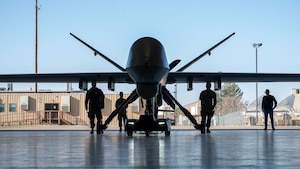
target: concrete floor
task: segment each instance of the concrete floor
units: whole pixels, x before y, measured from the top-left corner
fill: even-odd
[[[2,130],[0,133],[0,168],[15,168],[19,167],[34,168],[139,168],[149,168],[153,169],[162,168],[262,168],[300,168],[300,130],[234,130],[214,130],[209,134],[200,134],[200,132],[195,130],[177,130],[171,131],[171,136],[167,137],[164,134],[147,136],[134,134],[134,137],[127,137],[126,132],[110,131],[105,131],[104,135],[89,134],[89,131],[85,130],[43,131],[44,130],[28,131]]]

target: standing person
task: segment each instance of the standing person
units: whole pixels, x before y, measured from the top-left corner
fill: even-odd
[[[200,95],[199,99],[201,100],[201,115],[202,119],[201,124],[201,133],[205,133],[205,125],[207,128],[207,133],[210,133],[210,130],[209,130],[211,123],[211,118],[212,118],[214,113],[214,109],[217,103],[216,98],[216,93],[210,89],[211,87],[211,86],[210,82],[207,82],[206,85],[206,90],[203,90]],[[206,120],[207,118],[207,122]]]
[[[266,89],[265,92],[266,95],[263,97],[262,104],[262,109],[264,113],[265,122],[265,126],[264,130],[267,130],[268,117],[268,113],[269,114],[271,121],[271,125],[273,130],[275,130],[273,116],[273,111],[277,105],[277,101],[276,101],[275,97],[269,94],[270,93],[269,89]]]
[[[104,95],[101,89],[97,88],[96,86],[96,82],[92,82],[92,86],[87,92],[85,100],[85,107],[88,112],[88,116],[90,120],[91,134],[93,134],[95,124],[94,120],[96,115],[97,121],[97,134],[103,133],[103,132],[100,126],[102,123],[102,114],[101,109],[104,108]]]
[[[122,131],[122,120],[123,118],[124,126],[125,130],[126,130],[125,126],[126,127],[127,118],[126,109],[128,106],[127,104],[126,107],[125,107],[120,110],[119,111],[118,115],[119,125],[119,129],[120,127],[119,131]],[[117,107],[118,109],[125,100],[123,97],[123,92],[120,92],[119,94],[120,98],[118,99],[117,100],[115,105],[116,109]]]

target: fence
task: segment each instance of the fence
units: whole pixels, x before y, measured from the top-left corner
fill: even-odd
[[[18,112],[4,113],[0,113],[0,125],[3,126],[21,126],[32,125],[49,124],[70,125],[88,125],[88,123],[80,118],[79,116],[71,116],[69,113],[60,111],[50,111],[52,112],[46,111],[28,111],[24,112]]]

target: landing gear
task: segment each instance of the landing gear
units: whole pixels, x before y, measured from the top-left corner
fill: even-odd
[[[132,136],[134,132],[139,133],[146,134],[144,135],[149,136],[152,134],[160,132],[165,134],[165,136],[170,136],[171,125],[171,121],[169,118],[165,119],[158,119],[158,108],[160,105],[162,99],[175,110],[175,103],[179,107],[181,111],[185,114],[194,125],[195,129],[200,130],[202,126],[198,124],[196,120],[189,111],[182,106],[170,93],[165,87],[162,87],[160,92],[163,96],[163,98],[159,97],[155,98],[150,98],[146,100],[146,107],[144,115],[141,115],[139,119],[129,119],[125,125],[127,132],[127,136]],[[122,103],[120,107],[113,111],[102,126],[101,126],[104,131],[107,127],[107,126],[112,120],[119,112],[123,108],[130,103],[131,103],[139,97],[137,91],[134,89],[130,96]]]
[[[151,115],[141,115],[139,119],[140,120],[130,119],[128,120],[126,125],[127,133],[128,136],[132,136],[133,134],[133,132],[138,133],[142,133],[146,135],[147,136],[151,136],[149,135],[155,133],[160,132],[165,132],[166,137],[167,136],[170,136],[171,122],[171,120],[169,119],[164,119],[154,120],[153,116]]]
[[[146,131],[145,133],[147,137],[150,136],[150,131]]]
[[[133,135],[133,131],[128,131],[127,129],[127,134],[128,136],[132,136]]]
[[[165,136],[170,136],[170,131],[165,131]]]

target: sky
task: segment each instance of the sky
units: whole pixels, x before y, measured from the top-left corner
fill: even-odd
[[[182,61],[175,67],[175,71],[232,33],[237,34],[215,49],[210,56],[206,56],[184,71],[189,72],[229,72],[256,73],[256,54],[252,44],[257,43],[264,44],[258,49],[257,58],[258,73],[299,73],[300,51],[300,1],[294,0],[226,0],[212,0],[208,1],[196,0],[185,1],[181,0],[153,0],[149,1],[129,0],[125,1],[121,0],[39,0],[38,23],[38,73],[67,73],[90,72],[116,72],[121,71],[99,56],[95,57],[92,51],[68,34],[73,33],[125,68],[130,47],[139,38],[149,36],[157,39],[163,44],[169,63],[178,58]],[[0,55],[1,61],[0,74],[35,73],[35,0],[0,0]],[[290,94],[292,88],[300,88],[300,83],[277,83],[258,83],[258,90],[259,96],[264,94],[266,88],[270,89],[270,93],[276,97],[279,102]],[[199,83],[194,83],[192,91],[186,91],[186,84],[177,84],[177,98],[184,105],[198,100],[200,91],[205,89],[205,84]],[[256,97],[255,83],[237,83],[243,92],[243,101],[253,101]],[[66,84],[39,84],[39,89],[66,89]],[[122,91],[130,93],[136,86],[116,84],[116,93]],[[29,83],[15,84],[13,90],[27,90],[31,87],[34,88],[34,84]],[[112,93],[107,88],[107,84],[97,84],[106,93]],[[167,87],[173,94],[176,85],[168,85]],[[73,89],[78,91],[78,84],[73,84]],[[6,83],[0,83],[0,87],[6,87]]]

